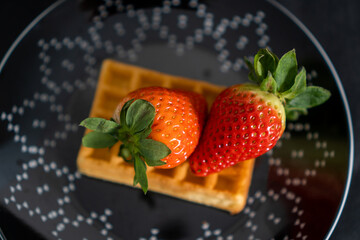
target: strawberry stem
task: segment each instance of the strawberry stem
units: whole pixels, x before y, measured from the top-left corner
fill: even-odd
[[[247,59],[245,57],[245,61],[249,69],[249,79],[257,83],[263,91],[269,92],[277,96],[284,105],[285,107],[286,115],[289,120],[297,120],[300,115],[307,114],[307,109],[320,105],[329,99],[331,95],[329,91],[323,88],[315,86],[307,87],[306,84],[306,71],[304,67],[298,72],[298,65],[295,51],[294,49],[286,53],[280,59],[267,48],[265,49],[260,49],[254,58],[254,62],[252,63]]]

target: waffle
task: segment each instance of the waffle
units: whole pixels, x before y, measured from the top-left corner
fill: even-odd
[[[245,205],[251,180],[254,163],[254,158],[240,163],[219,173],[213,174],[206,177],[197,177],[191,173],[188,162],[185,162],[176,168],[170,169],[159,169],[148,167],[147,171],[149,186],[149,190],[185,200],[210,206],[228,211],[233,214],[240,212]],[[153,86],[160,86],[177,89],[191,90],[202,94],[206,99],[210,107],[216,96],[225,88],[208,83],[165,74],[146,69],[109,60],[105,60],[103,63],[95,96],[91,110],[90,117],[100,117],[108,119],[112,116],[113,112],[121,98],[129,92],[142,87]],[[81,173],[87,176],[132,186],[133,182],[134,172],[133,166],[125,162],[122,158],[117,155],[120,143],[110,149],[94,149],[81,146],[77,160],[78,168]]]

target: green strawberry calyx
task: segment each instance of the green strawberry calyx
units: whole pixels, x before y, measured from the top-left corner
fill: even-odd
[[[130,100],[125,103],[121,110],[119,124],[112,119],[108,120],[101,118],[87,118],[80,123],[80,125],[93,131],[84,136],[82,139],[83,146],[93,148],[110,148],[119,141],[122,143],[120,146],[118,155],[124,159],[127,162],[134,164],[135,175],[133,182],[134,186],[139,183],[144,193],[147,194],[148,182],[146,172],[147,166],[160,166],[166,163],[160,160],[169,155],[171,151],[164,143],[148,138],[148,137],[152,130],[151,127],[155,117],[155,108],[150,102],[140,99],[135,100]]]
[[[297,120],[300,115],[307,114],[307,109],[317,106],[322,104],[330,98],[331,94],[329,91],[321,87],[315,86],[307,86],[306,79],[306,71],[303,66],[299,72],[295,51],[294,49],[284,54],[280,59],[272,52],[268,48],[260,49],[254,58],[254,62],[252,63],[245,57],[245,61],[250,71],[248,77],[259,85],[261,90],[272,93],[277,96],[284,105],[287,119],[292,120]]]

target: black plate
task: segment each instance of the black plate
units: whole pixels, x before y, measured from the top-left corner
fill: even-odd
[[[131,4],[126,1],[86,1],[82,2],[61,0],[54,3],[29,25],[14,43],[0,63],[1,92],[0,127],[2,133],[0,139],[0,208],[30,227],[33,232],[46,239],[234,239],[312,239],[329,238],[341,213],[346,198],[351,177],[353,158],[353,136],[349,110],[339,77],[323,49],[309,31],[290,13],[274,1],[265,2],[213,1],[152,1],[146,4]],[[78,123],[88,115],[97,81],[100,66],[103,59],[110,58],[169,73],[229,85],[246,81],[247,75],[242,56],[251,56],[261,47],[269,47],[277,53],[281,54],[293,48],[297,50],[298,61],[308,70],[308,83],[322,86],[332,91],[332,97],[326,104],[310,111],[309,115],[296,122],[289,123],[282,139],[272,151],[257,160],[247,205],[242,213],[232,216],[225,212],[150,192],[145,198],[140,191],[123,186],[84,177],[77,172],[75,161],[84,129],[78,128]],[[4,230],[10,226],[1,226]]]

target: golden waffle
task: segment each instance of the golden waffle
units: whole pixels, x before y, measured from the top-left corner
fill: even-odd
[[[156,169],[149,166],[147,171],[149,186],[149,190],[186,200],[229,211],[234,214],[240,212],[245,205],[253,171],[254,159],[252,159],[238,164],[219,173],[210,175],[206,177],[198,177],[192,174],[187,161],[174,169]],[[110,60],[105,60],[103,63],[97,88],[90,115],[90,117],[99,117],[110,119],[119,101],[123,97],[129,92],[142,87],[153,86],[158,86],[195,91],[203,95],[210,107],[216,96],[225,88],[208,83],[165,74],[130,65],[120,63]],[[122,158],[117,156],[120,142],[111,149],[94,149],[81,146],[77,160],[78,167],[80,172],[88,176],[132,186],[133,182],[134,172],[133,165],[126,163]]]

